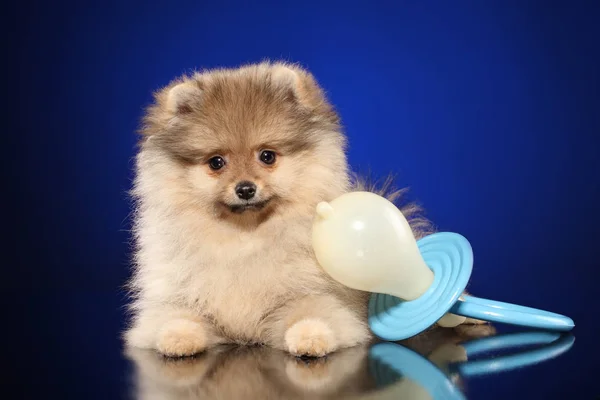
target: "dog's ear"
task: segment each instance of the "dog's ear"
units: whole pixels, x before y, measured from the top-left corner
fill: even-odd
[[[179,83],[169,89],[166,96],[165,105],[167,111],[174,115],[179,115],[191,113],[194,109],[194,108],[199,106],[202,98],[203,91],[201,87],[200,82],[194,79],[190,79]]]
[[[274,85],[291,90],[296,100],[302,105],[311,109],[318,109],[326,104],[326,100],[325,95],[313,76],[307,71],[298,66],[287,64],[279,63],[272,66],[271,78]]]
[[[148,106],[142,119],[142,123],[137,132],[148,139],[154,136],[159,136],[168,131],[167,127],[172,127],[179,117],[199,109],[203,99],[203,82],[195,77],[185,77],[179,78],[168,85],[153,93],[154,98],[154,102]]]

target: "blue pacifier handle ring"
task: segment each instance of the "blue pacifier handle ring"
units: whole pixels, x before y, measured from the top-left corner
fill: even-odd
[[[485,299],[469,295],[463,295],[452,307],[450,312],[457,315],[483,320],[490,322],[496,322],[520,326],[550,330],[561,331],[570,331],[575,325],[573,320],[566,316],[538,309],[502,302]]]
[[[504,349],[519,346],[542,344],[542,347],[513,354],[486,359],[463,362],[450,365],[450,370],[459,374],[464,377],[473,377],[508,371],[540,363],[556,357],[568,351],[574,343],[575,339],[571,334],[561,334],[549,332],[524,332],[524,333],[505,335],[475,340],[464,344],[463,346],[469,358],[483,352]]]

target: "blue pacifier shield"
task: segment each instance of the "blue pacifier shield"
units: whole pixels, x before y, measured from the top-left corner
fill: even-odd
[[[472,273],[473,259],[473,252],[469,241],[461,235],[453,232],[438,232],[425,237],[417,241],[418,248],[425,263],[430,267],[434,274],[434,280],[430,288],[420,297],[411,301],[404,301],[394,296],[378,293],[372,293],[369,304],[369,324],[373,333],[382,339],[392,341],[402,340],[419,334],[434,324],[450,310],[464,291]]]

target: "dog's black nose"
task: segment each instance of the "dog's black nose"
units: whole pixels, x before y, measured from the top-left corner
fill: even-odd
[[[247,200],[253,198],[256,192],[256,186],[254,183],[246,181],[242,181],[236,185],[235,191],[237,195],[240,199]]]

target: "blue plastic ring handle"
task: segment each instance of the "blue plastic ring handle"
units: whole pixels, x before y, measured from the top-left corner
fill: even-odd
[[[469,295],[464,295],[451,307],[451,312],[455,314],[491,322],[496,322],[527,327],[561,331],[570,331],[574,326],[574,321],[566,316],[538,309],[507,303],[480,298]]]
[[[463,344],[469,358],[483,352],[511,348],[509,347],[543,344],[540,348],[524,351],[519,353],[486,359],[463,362],[450,365],[450,371],[459,373],[462,377],[472,377],[502,372],[533,365],[554,358],[566,352],[573,346],[575,339],[572,335],[540,332],[527,332],[481,339]]]
[[[416,383],[423,388],[430,394],[432,399],[439,400],[464,400],[465,398],[461,391],[453,384],[449,377],[430,361],[414,351],[395,343],[383,342],[374,345],[370,350],[369,356],[371,373],[375,379],[379,387],[393,386],[397,382],[399,377],[404,377]]]

